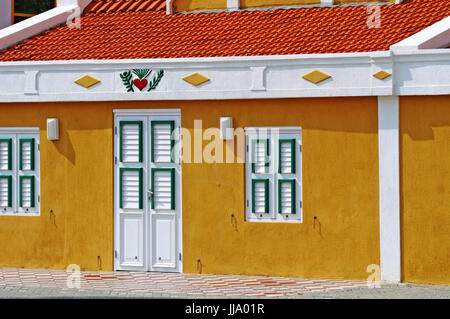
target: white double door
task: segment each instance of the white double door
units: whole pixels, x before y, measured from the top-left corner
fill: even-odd
[[[115,113],[115,186],[115,239],[114,263],[117,270],[182,272],[181,217],[181,167],[180,162],[179,135],[176,129],[180,127],[180,116],[166,115],[124,115]]]

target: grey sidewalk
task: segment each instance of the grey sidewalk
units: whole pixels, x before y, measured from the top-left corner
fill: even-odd
[[[450,299],[450,286],[414,285],[416,284],[399,284],[397,285],[385,285],[380,288],[353,288],[336,291],[310,293],[279,297],[275,298],[288,299]],[[44,298],[98,298],[102,299],[121,298],[180,298],[178,299],[193,298],[249,298],[251,297],[237,296],[230,297],[224,296],[216,296],[200,295],[194,296],[185,294],[163,293],[138,293],[109,290],[83,289],[74,289],[55,287],[32,287],[18,286],[0,285],[0,299]]]

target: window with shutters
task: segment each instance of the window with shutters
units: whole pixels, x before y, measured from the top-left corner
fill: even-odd
[[[40,199],[39,190],[39,128],[0,128],[0,214],[5,215],[34,215],[39,214]]]
[[[301,150],[301,127],[254,127],[245,129],[246,135],[247,158],[246,163],[246,221],[274,222],[302,222],[302,201]]]

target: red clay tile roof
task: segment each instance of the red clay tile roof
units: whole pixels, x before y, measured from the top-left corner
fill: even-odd
[[[362,5],[350,6],[314,7],[269,10],[246,10],[230,12],[215,12],[166,15],[159,1],[123,0],[116,3],[112,1],[96,1],[87,8],[86,13],[82,16],[80,29],[71,29],[63,25],[52,29],[13,47],[0,52],[0,61],[51,60],[168,58],[272,55],[379,51],[388,50],[391,45],[400,41],[450,15],[450,0],[414,0],[394,5],[381,5],[381,28],[368,28],[366,22],[368,18],[367,7]]]
[[[127,12],[134,11],[141,11],[162,10],[166,9],[166,0],[93,0],[84,10],[85,13],[93,13],[110,12],[127,11]]]

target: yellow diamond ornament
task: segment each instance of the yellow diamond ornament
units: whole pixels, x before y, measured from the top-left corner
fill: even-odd
[[[100,82],[102,82],[101,81],[89,75],[86,75],[76,80],[75,83],[86,88],[88,88]]]
[[[386,71],[380,70],[382,71],[376,72],[378,73],[373,74],[373,76],[381,80],[385,80],[384,79],[391,76],[392,74]]]
[[[311,72],[304,75],[303,76],[304,79],[311,82],[315,84],[317,84],[329,78],[331,78],[331,75],[325,73],[318,70],[315,70]]]
[[[209,78],[197,72],[184,77],[183,76],[183,80],[195,86],[197,86],[210,80]]]

